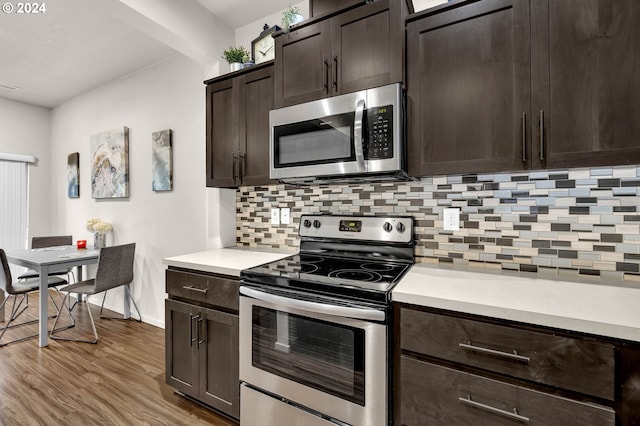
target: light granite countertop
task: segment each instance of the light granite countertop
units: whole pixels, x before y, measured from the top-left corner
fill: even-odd
[[[416,264],[393,290],[392,301],[491,317],[633,341],[640,342],[640,289],[627,286],[606,285],[593,282],[573,282],[506,274],[498,274],[469,270],[464,271],[421,264]]]
[[[616,285],[606,285],[595,282],[574,282],[545,278],[438,267],[426,264],[416,264],[393,290],[392,297],[393,301],[544,326],[640,342],[640,288]],[[165,265],[238,277],[242,270],[286,257],[295,253],[290,252],[237,248],[232,247],[204,251],[166,258],[162,261]]]
[[[280,259],[295,254],[294,252],[272,251],[267,251],[230,247],[210,250],[171,257],[163,259],[164,264],[170,266],[203,271],[236,277],[239,277],[241,270],[249,268]]]

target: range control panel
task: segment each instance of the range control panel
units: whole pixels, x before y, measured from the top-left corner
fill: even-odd
[[[340,239],[350,239],[368,241],[410,243],[413,239],[413,217],[397,217],[393,216],[385,217],[353,216],[313,215],[302,215],[298,234],[302,237],[333,238]]]

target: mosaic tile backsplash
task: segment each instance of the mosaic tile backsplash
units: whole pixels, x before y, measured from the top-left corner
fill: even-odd
[[[352,215],[409,215],[415,217],[416,257],[417,262],[451,263],[463,266],[499,269],[556,275],[566,278],[598,277],[604,280],[626,280],[631,285],[640,285],[640,214],[638,210],[640,191],[640,166],[614,167],[509,173],[457,175],[425,178],[411,182],[302,187],[279,185],[263,187],[240,187],[236,193],[237,223],[237,246],[286,248],[296,251],[299,244],[297,233],[301,214],[325,213]],[[456,207],[461,209],[459,231],[443,231],[443,208]],[[270,225],[270,211],[272,207],[291,208],[291,223],[287,225]]]

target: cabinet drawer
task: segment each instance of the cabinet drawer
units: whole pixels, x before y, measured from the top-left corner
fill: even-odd
[[[615,369],[614,346],[481,322],[408,309],[401,309],[401,349],[407,350],[515,377],[579,392],[614,401],[614,389]]]
[[[166,269],[166,291],[170,297],[176,297],[204,303],[229,309],[234,311],[238,311],[239,301],[239,281],[216,276]]]
[[[406,426],[421,425],[515,425],[519,424],[553,426],[579,425],[584,426],[615,426],[615,412],[606,407],[576,401],[532,390],[417,360],[406,356],[401,356],[400,400],[401,424]]]

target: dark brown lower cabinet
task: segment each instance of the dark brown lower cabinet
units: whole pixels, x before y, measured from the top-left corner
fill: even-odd
[[[585,403],[505,383],[480,376],[403,356],[401,360],[403,397],[402,402],[402,425],[515,425],[520,424],[554,426],[578,425],[615,426],[615,412],[609,408],[590,403]]]
[[[166,382],[178,391],[203,403],[233,418],[239,419],[239,377],[238,354],[238,313],[213,305],[234,305],[232,298],[236,298],[235,306],[237,306],[237,280],[200,273],[167,270],[167,291],[170,297],[165,301],[166,371]],[[193,299],[184,298],[190,293],[194,293]],[[236,289],[235,293],[228,290],[235,285]],[[210,297],[217,294],[224,297]]]
[[[394,424],[405,426],[428,425],[540,425],[623,426],[640,425],[640,344],[489,318],[404,304],[399,304],[395,315],[396,327]]]

